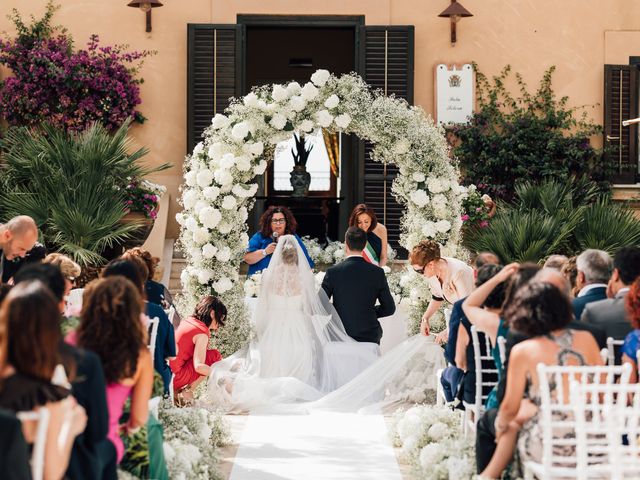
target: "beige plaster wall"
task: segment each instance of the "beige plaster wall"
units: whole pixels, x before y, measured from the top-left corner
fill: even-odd
[[[319,14],[365,15],[367,25],[411,24],[416,26],[415,75],[415,101],[431,114],[433,107],[433,66],[438,63],[459,63],[475,61],[483,72],[490,75],[497,73],[505,64],[511,64],[533,88],[549,65],[556,65],[555,87],[558,95],[569,95],[572,106],[601,104],[589,110],[595,121],[602,122],[603,68],[604,63],[628,63],[628,55],[640,55],[640,2],[623,0],[460,0],[475,17],[462,19],[458,25],[458,42],[454,48],[449,44],[449,22],[436,16],[449,4],[447,0],[165,0],[165,7],[153,9],[153,33],[144,33],[144,14],[136,9],[126,7],[127,0],[58,0],[63,5],[54,18],[55,22],[67,27],[79,46],[94,32],[106,43],[128,43],[132,48],[157,50],[159,54],[146,60],[142,73],[144,79],[141,110],[149,120],[131,131],[135,141],[150,148],[148,159],[150,163],[173,162],[177,167],[158,176],[156,180],[167,185],[171,197],[167,237],[176,237],[177,229],[173,217],[178,208],[175,200],[181,180],[181,166],[186,144],[186,28],[187,23],[235,23],[237,14]],[[24,15],[42,15],[45,0],[2,0],[0,7],[0,31],[14,32],[6,16],[12,8],[18,8]]]

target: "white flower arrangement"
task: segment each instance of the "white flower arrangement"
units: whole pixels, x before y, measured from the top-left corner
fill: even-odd
[[[405,411],[396,412],[393,419],[392,434],[394,445],[401,448],[402,456],[413,466],[417,478],[429,480],[444,480],[453,479],[468,480],[475,477],[475,451],[473,438],[464,438],[460,428],[460,419],[459,414],[445,407],[440,407],[425,405],[417,405]]]
[[[276,145],[296,132],[309,132],[319,127],[355,135],[374,144],[372,156],[377,161],[395,163],[401,171],[392,184],[392,192],[405,209],[401,224],[401,245],[409,250],[426,236],[454,250],[459,242],[461,190],[456,188],[459,171],[448,155],[448,147],[442,131],[419,107],[409,106],[406,101],[372,92],[356,73],[335,77],[325,70],[317,70],[303,87],[296,83],[258,87],[241,99],[234,99],[224,114],[216,114],[204,135],[204,139],[185,160],[181,202],[185,210],[176,216],[181,228],[179,242],[188,264],[181,276],[183,295],[179,307],[187,315],[203,295],[219,294],[228,308],[228,322],[213,342],[226,356],[243,345],[250,331],[242,284],[238,278],[239,267],[247,245],[246,218],[254,203],[257,186],[254,176],[263,174]],[[343,250],[333,246],[315,254],[320,263],[333,263],[341,259]],[[440,193],[446,200],[437,212],[427,200]],[[426,282],[417,278],[412,287]],[[434,226],[425,232],[427,221]]]

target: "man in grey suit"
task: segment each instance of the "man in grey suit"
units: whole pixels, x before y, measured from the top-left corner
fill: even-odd
[[[595,326],[605,331],[607,337],[612,337],[617,340],[623,340],[632,329],[625,308],[625,299],[631,285],[640,274],[640,248],[635,246],[621,248],[614,257],[612,274],[607,287],[607,299],[589,303],[585,306],[581,317],[581,321]],[[619,351],[615,359],[618,363]]]

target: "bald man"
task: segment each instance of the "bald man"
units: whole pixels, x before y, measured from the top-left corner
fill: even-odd
[[[6,223],[0,226],[0,283],[6,283],[13,275],[17,270],[16,266],[22,262],[18,261],[25,258],[35,246],[38,238],[38,229],[36,223],[30,216],[16,216]]]

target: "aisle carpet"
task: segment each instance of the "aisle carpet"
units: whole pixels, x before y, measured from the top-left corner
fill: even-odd
[[[315,413],[308,415],[249,415],[238,442],[239,446],[233,464],[230,480],[278,480],[282,479],[309,480],[362,480],[369,479],[402,480],[400,470],[388,435],[384,417],[380,415],[366,415],[339,413]]]

